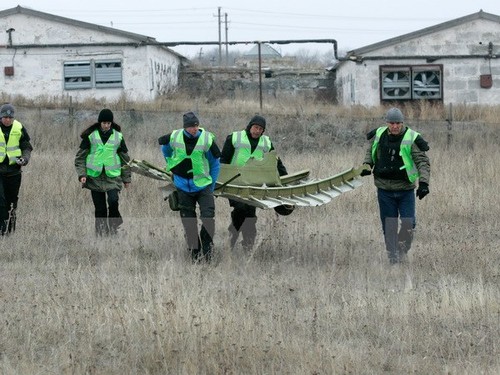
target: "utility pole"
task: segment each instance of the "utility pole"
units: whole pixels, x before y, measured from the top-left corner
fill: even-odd
[[[228,63],[228,22],[227,18],[228,14],[226,12],[225,14],[225,38],[226,58],[226,63],[225,61],[226,68],[229,64]]]
[[[221,27],[221,7],[218,7],[218,28],[219,40],[218,38],[219,44],[219,66],[221,65],[222,55],[222,46]]]

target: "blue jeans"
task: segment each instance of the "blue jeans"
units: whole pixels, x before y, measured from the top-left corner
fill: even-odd
[[[412,242],[414,229],[416,226],[415,203],[415,194],[414,190],[406,190],[390,191],[377,188],[380,215],[386,248],[389,258],[391,262],[399,262],[409,250]]]

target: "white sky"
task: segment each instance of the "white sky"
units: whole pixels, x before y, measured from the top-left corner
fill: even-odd
[[[500,0],[467,1],[463,0],[343,0],[187,0],[183,1],[163,0],[86,0],[80,1],[42,0],[2,0],[0,10],[21,6],[61,16],[149,36],[160,42],[199,41],[219,41],[219,6],[221,15],[221,40],[226,41],[225,21],[227,13],[227,33],[229,41],[250,41],[322,39],[333,39],[337,41],[339,51],[347,51],[477,12],[481,9],[486,12],[500,15]],[[333,48],[331,44],[305,44],[283,45],[272,44],[274,48],[284,54],[292,54],[298,50],[322,53]],[[180,46],[172,49],[188,57],[192,57],[199,52],[219,48],[215,45],[199,46]],[[248,51],[253,45],[229,46],[229,50]]]

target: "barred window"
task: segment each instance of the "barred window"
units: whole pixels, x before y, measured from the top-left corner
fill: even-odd
[[[122,72],[122,62],[119,60],[88,60],[86,61],[70,61],[64,63],[64,89],[69,90],[81,89],[102,88],[123,87]]]

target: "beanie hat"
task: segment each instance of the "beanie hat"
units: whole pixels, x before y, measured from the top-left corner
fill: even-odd
[[[14,117],[14,111],[15,113],[14,107],[10,104],[5,104],[1,106],[0,111],[0,117]]]
[[[183,127],[186,128],[191,127],[197,125],[199,125],[199,121],[196,115],[192,112],[188,112],[183,115]]]
[[[396,122],[403,123],[404,121],[404,116],[401,111],[400,109],[393,107],[388,110],[386,114],[386,122],[391,122],[395,123]]]
[[[249,123],[247,127],[247,129],[250,129],[252,125],[258,125],[262,127],[265,131],[266,126],[266,122],[265,118],[259,115],[254,115],[256,116],[253,116]]]
[[[106,122],[113,122],[114,117],[112,111],[108,109],[105,109],[101,110],[98,117],[98,121],[99,123]]]

